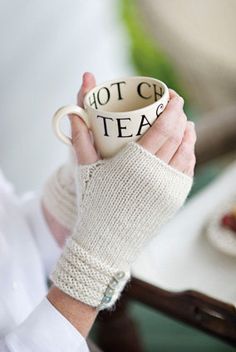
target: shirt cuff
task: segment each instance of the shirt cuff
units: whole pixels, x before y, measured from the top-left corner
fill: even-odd
[[[67,351],[74,352],[89,352],[88,347],[84,338],[62,314],[54,308],[52,304],[45,298],[43,300],[23,323],[5,337],[5,343],[10,352],[27,352],[31,351],[38,352],[63,352]]]
[[[32,193],[25,195],[22,204],[24,214],[28,222],[30,227],[43,262],[47,277],[50,274],[58,259],[62,251],[52,234],[46,222],[42,211],[41,200],[39,196]]]

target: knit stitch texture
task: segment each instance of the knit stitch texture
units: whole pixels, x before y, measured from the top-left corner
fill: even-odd
[[[72,231],[75,225],[78,216],[77,203],[76,189],[74,177],[75,163],[74,157],[71,150],[70,156],[70,160],[66,163],[58,168],[49,178],[46,183],[43,190],[42,200],[46,208],[55,219],[68,230]]]
[[[72,236],[68,241],[65,249],[52,276],[55,285],[71,296],[93,307],[109,307],[114,303],[129,277],[130,266],[143,248],[159,230],[161,226],[169,220],[183,204],[190,190],[192,183],[192,179],[171,167],[147,151],[138,144],[131,141],[116,155],[110,159],[102,160],[90,165],[81,166],[77,171],[76,179],[81,189],[80,196],[80,205],[78,209],[79,219]],[[114,291],[114,294],[106,305],[101,305],[104,299],[105,292],[118,272],[124,273],[125,277]]]

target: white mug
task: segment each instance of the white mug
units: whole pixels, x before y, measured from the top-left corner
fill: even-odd
[[[62,132],[60,126],[60,120],[66,115],[71,114],[75,114],[82,118],[93,133],[95,145],[100,154],[104,159],[112,156],[128,142],[138,140],[147,130],[165,109],[169,99],[169,92],[167,86],[162,82],[153,77],[128,77],[121,79],[117,79],[107,82],[95,87],[87,93],[84,99],[84,109],[75,105],[69,105],[61,108],[54,114],[53,121],[53,127],[56,134],[60,140],[67,144],[71,144],[71,139]]]

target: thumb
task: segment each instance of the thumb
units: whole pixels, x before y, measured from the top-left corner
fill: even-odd
[[[93,74],[89,72],[85,72],[83,75],[82,80],[82,84],[77,96],[77,105],[83,107],[83,101],[85,96],[87,92],[96,86],[96,82],[95,78]]]
[[[78,163],[82,165],[94,163],[100,159],[98,154],[94,146],[93,140],[92,133],[88,128],[84,121],[80,118],[79,117],[74,115],[70,115],[71,130],[72,138],[72,144],[74,148],[77,160]]]

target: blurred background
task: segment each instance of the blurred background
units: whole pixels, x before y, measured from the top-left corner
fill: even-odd
[[[7,178],[13,183],[18,193],[39,189],[46,178],[56,166],[65,160],[67,149],[53,135],[51,127],[51,117],[55,110],[62,105],[74,103],[81,83],[81,77],[84,71],[94,72],[98,83],[121,76],[138,74],[155,77],[166,82],[168,86],[178,91],[185,98],[185,109],[190,119],[195,121],[200,131],[199,152],[201,164],[197,170],[193,194],[213,180],[219,171],[235,159],[236,141],[236,49],[235,0],[101,0],[71,0],[67,1],[23,0],[17,2],[10,0],[2,0],[0,6],[0,37],[1,45],[0,68],[1,72],[0,137],[0,165]],[[200,351],[233,351],[233,349],[206,335],[174,321],[137,304],[133,304],[130,309],[139,327],[146,351]],[[213,157],[208,157],[209,149]]]

